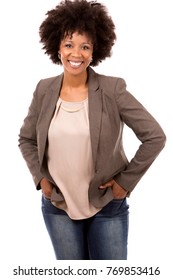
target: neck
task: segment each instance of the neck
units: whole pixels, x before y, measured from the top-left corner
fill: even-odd
[[[61,98],[66,101],[80,101],[86,99],[88,95],[87,75],[87,70],[79,75],[71,75],[68,73],[64,72],[64,77],[60,95]]]
[[[66,72],[64,72],[63,87],[69,88],[73,88],[86,87],[87,83],[87,71],[83,72],[79,75],[72,75]]]

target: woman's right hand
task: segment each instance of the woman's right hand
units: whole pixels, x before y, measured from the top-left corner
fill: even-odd
[[[52,183],[45,178],[42,178],[41,182],[40,180],[40,184],[42,191],[43,195],[48,199],[51,199],[51,195],[52,193],[53,187]]]

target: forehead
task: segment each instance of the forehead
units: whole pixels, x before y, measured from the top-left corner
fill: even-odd
[[[81,41],[88,43],[92,43],[92,40],[87,33],[80,33],[76,31],[77,32],[71,33],[69,33],[64,36],[63,41],[68,41],[66,40],[73,41],[78,41],[76,40]]]

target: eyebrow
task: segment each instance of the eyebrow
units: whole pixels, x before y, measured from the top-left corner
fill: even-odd
[[[66,39],[68,38],[64,39],[64,41],[73,42],[73,40],[71,39]],[[82,44],[93,44],[90,42],[84,42],[86,41],[82,42]]]
[[[92,42],[83,42],[79,45],[93,45]],[[66,39],[65,38],[64,43],[70,42],[68,43],[73,43],[73,40],[68,39],[70,40]]]

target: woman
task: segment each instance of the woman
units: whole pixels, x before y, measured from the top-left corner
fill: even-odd
[[[40,27],[40,39],[46,54],[48,54],[53,62],[63,66],[63,73],[59,76],[41,80],[37,85],[29,111],[20,130],[19,141],[19,146],[34,180],[37,190],[42,189],[42,211],[46,226],[50,236],[57,259],[98,259],[127,260],[128,224],[128,205],[126,199],[165,145],[165,135],[159,124],[151,115],[126,89],[125,81],[120,78],[101,75],[95,72],[90,66],[96,66],[104,59],[111,56],[111,51],[116,39],[115,26],[104,5],[93,1],[79,0],[71,1],[67,0],[62,2],[52,10],[47,12],[47,16]],[[122,137],[124,123],[132,129],[142,143],[129,163],[123,150]]]

